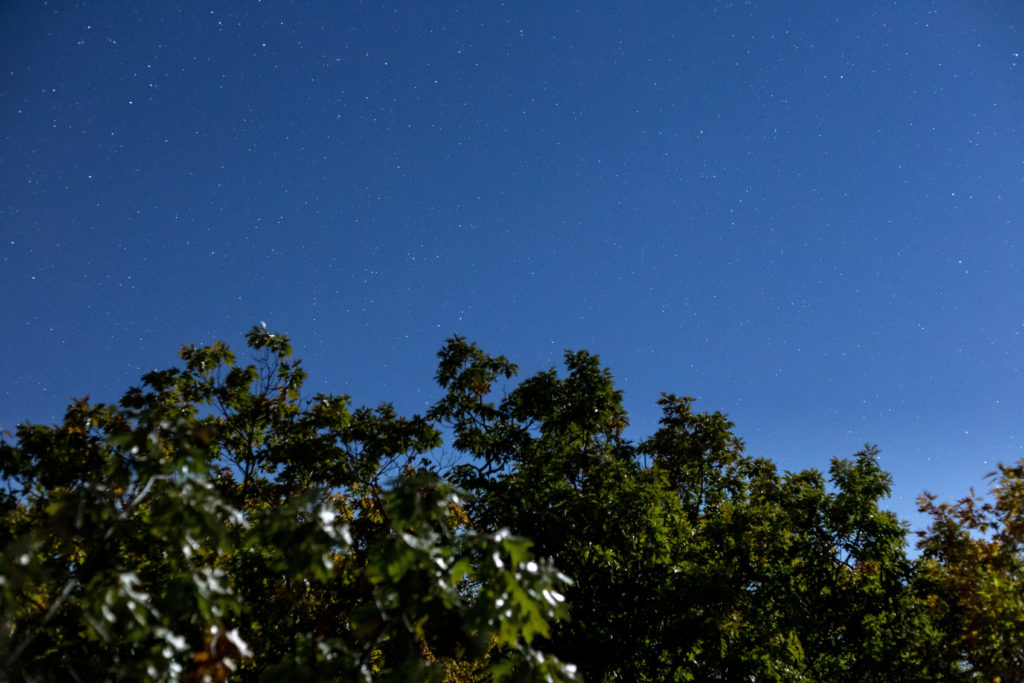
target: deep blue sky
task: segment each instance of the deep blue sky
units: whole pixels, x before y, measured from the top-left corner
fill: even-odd
[[[922,489],[957,498],[999,462],[1024,458],[1024,245],[1024,36],[1017,2],[474,3],[45,3],[24,1],[0,4],[0,428],[58,421],[70,396],[113,401],[146,370],[174,365],[179,344],[223,339],[242,348],[244,331],[260,321],[291,336],[317,391],[349,392],[359,404],[390,400],[403,412],[421,411],[436,398],[434,354],[453,332],[517,361],[525,376],[559,363],[564,349],[599,352],[626,392],[635,438],[653,431],[661,390],[697,396],[697,408],[729,412],[752,455],[772,457],[785,469],[820,467],[873,441],[896,481],[892,508],[908,518]]]

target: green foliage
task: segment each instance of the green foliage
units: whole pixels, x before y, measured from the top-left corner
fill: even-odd
[[[988,502],[973,493],[954,504],[936,504],[934,497],[926,494],[919,499],[920,509],[931,516],[932,524],[921,535],[922,566],[916,584],[934,622],[937,657],[949,665],[946,675],[950,680],[988,680],[1006,683],[1024,681],[1024,519],[1024,460],[1014,466],[1000,465],[999,471],[989,474],[997,483]]]
[[[450,477],[473,493],[476,502],[467,507],[472,525],[482,529],[509,528],[532,538],[539,553],[549,556],[576,581],[568,592],[572,620],[555,625],[549,648],[564,659],[579,663],[585,680],[763,680],[768,681],[887,680],[936,680],[953,669],[938,656],[936,626],[915,582],[919,568],[905,554],[906,526],[879,506],[891,489],[891,477],[878,465],[878,450],[870,445],[849,459],[833,459],[827,477],[815,470],[779,474],[773,462],[749,458],[725,414],[693,412],[693,399],[667,394],[660,399],[663,417],[657,433],[635,445],[621,438],[628,419],[610,373],[587,352],[567,352],[563,377],[554,368],[521,381],[496,402],[485,399],[493,383],[512,378],[516,368],[503,357],[491,357],[463,339],[453,338],[441,353],[440,383],[447,393],[428,415],[449,427],[468,462],[454,468]],[[1019,580],[1010,577],[1001,584],[1009,592],[1020,588]]]
[[[501,529],[488,534],[461,528],[461,493],[428,472],[421,456],[440,443],[437,431],[423,418],[400,418],[390,405],[352,409],[348,398],[322,395],[300,403],[303,374],[286,338],[255,327],[247,336],[257,362],[241,368],[225,344],[182,348],[183,368],[151,373],[115,407],[74,401],[60,427],[21,426],[14,444],[0,443],[0,475],[3,479],[0,573],[0,668],[12,680],[265,680],[441,680],[454,662],[477,661],[476,669],[497,679],[573,680],[573,669],[535,648],[566,609],[561,595],[569,581],[546,560],[532,560],[528,542]]]
[[[820,471],[781,472],[768,460],[749,457],[726,414],[694,411],[694,399],[665,393],[658,430],[635,444],[623,437],[629,419],[611,374],[592,353],[566,352],[563,372],[553,368],[517,382],[515,365],[455,336],[440,350],[437,380],[444,393],[425,416],[400,417],[391,404],[356,408],[348,396],[301,396],[305,374],[286,338],[255,327],[246,336],[254,361],[243,366],[224,343],[183,347],[179,368],[150,373],[114,407],[75,399],[60,426],[23,425],[0,450],[0,680],[266,680],[823,681],[1024,681],[1024,464],[1001,467],[991,503],[972,495],[954,505],[920,502],[933,521],[922,535],[918,560],[906,557],[906,526],[881,507],[892,486],[873,445]],[[432,459],[444,428],[459,458],[442,480]]]

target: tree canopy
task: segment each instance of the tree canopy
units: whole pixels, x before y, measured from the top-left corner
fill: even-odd
[[[907,554],[907,525],[882,507],[892,485],[872,445],[821,470],[780,471],[774,462],[750,456],[726,414],[696,412],[694,398],[664,393],[660,426],[638,442],[623,437],[629,419],[611,372],[587,351],[566,352],[563,371],[552,368],[516,383],[517,366],[457,336],[438,353],[439,399],[424,415],[400,416],[391,404],[358,408],[347,395],[302,395],[305,374],[286,337],[255,326],[246,336],[252,361],[242,365],[225,343],[182,347],[180,366],[148,374],[114,406],[74,399],[59,426],[23,425],[0,439],[0,680],[254,681],[281,678],[328,680],[493,680],[1024,681],[1024,462],[1000,468],[991,500],[972,495],[952,505],[921,497],[932,524],[920,534],[918,556]],[[439,461],[442,434],[449,435],[453,466]]]

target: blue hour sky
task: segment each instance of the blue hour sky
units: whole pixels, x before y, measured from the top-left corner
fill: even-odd
[[[959,498],[998,463],[1024,458],[1024,227],[1024,10],[1015,2],[429,3],[83,3],[26,1],[0,4],[0,428],[59,421],[73,395],[111,402],[148,370],[172,366],[180,343],[224,340],[242,349],[244,331],[261,321],[292,338],[310,376],[308,391],[350,392],[358,404],[391,400],[402,413],[421,412],[440,395],[432,380],[437,349],[456,332],[518,362],[524,376],[559,363],[565,348],[598,352],[624,389],[636,439],[654,430],[660,391],[696,396],[698,409],[729,412],[751,455],[774,458],[784,470],[817,467],[876,442],[896,485],[890,508],[914,521],[914,498],[923,490]]]

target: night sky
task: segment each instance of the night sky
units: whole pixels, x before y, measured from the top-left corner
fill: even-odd
[[[401,413],[421,412],[441,395],[433,382],[435,352],[456,333],[520,364],[522,377],[558,364],[567,348],[597,352],[625,391],[635,439],[654,431],[660,391],[696,396],[696,409],[727,412],[754,456],[771,457],[784,469],[818,468],[876,442],[896,485],[890,507],[909,520],[922,490],[959,498],[998,463],[1024,458],[1024,58],[1024,8],[1017,2],[341,3],[50,3],[28,1],[0,3],[0,428],[59,421],[71,396],[113,402],[146,371],[175,365],[179,344],[224,340],[244,352],[244,332],[256,323],[289,335],[310,376],[306,392],[351,393],[356,404],[393,401]]]

